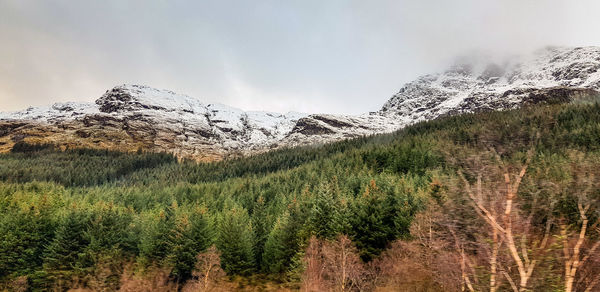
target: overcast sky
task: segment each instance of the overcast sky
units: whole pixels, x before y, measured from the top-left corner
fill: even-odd
[[[506,53],[528,52],[548,45],[580,46],[600,45],[600,0],[460,0],[366,1],[318,0],[176,1],[76,0],[60,1],[0,0],[0,112],[64,101],[94,101],[108,89],[123,83],[144,84],[194,96],[206,102],[218,102],[248,110],[348,113],[360,113],[376,110],[405,83],[423,74],[440,70],[459,56],[478,49]]]

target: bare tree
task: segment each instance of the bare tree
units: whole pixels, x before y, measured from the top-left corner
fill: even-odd
[[[396,240],[377,258],[369,264],[369,269],[376,272],[376,277],[372,277],[377,291],[459,291],[460,282],[457,280],[461,277],[456,273],[460,273],[457,264],[459,262],[455,253],[444,250],[434,250],[420,244],[418,240],[409,241],[403,240]]]
[[[426,209],[416,215],[411,225],[410,231],[412,236],[415,240],[411,242],[399,241],[392,244],[389,249],[384,252],[381,261],[385,263],[389,259],[399,264],[397,267],[386,265],[381,269],[390,274],[396,274],[398,279],[405,282],[415,278],[420,278],[421,287],[430,287],[434,290],[455,291],[476,290],[471,280],[472,262],[472,256],[465,252],[465,246],[468,242],[455,231],[461,229],[466,231],[463,226],[458,227],[454,212],[449,210],[456,210],[456,206],[453,206],[451,200],[447,200],[447,187],[435,177],[430,185],[432,197],[426,205]],[[430,274],[431,279],[426,279],[426,273]]]
[[[305,269],[303,276],[303,291],[349,291],[362,290],[367,284],[367,273],[356,249],[347,235],[340,235],[337,239],[332,241],[322,240],[312,237],[310,240],[304,257]]]
[[[362,286],[365,274],[365,271],[361,260],[356,249],[347,235],[340,235],[335,241],[327,242],[323,245],[323,252],[327,274],[333,284],[335,291],[348,291],[360,289]]]
[[[599,162],[597,158],[573,151],[569,156],[572,181],[564,186],[560,187],[563,197],[567,200],[576,201],[576,221],[571,224],[567,218],[567,214],[563,214],[559,223],[560,227],[560,237],[562,241],[564,265],[564,291],[569,292],[574,291],[577,282],[581,287],[581,291],[592,291],[600,280],[600,275],[588,275],[592,279],[584,280],[585,274],[580,277],[580,281],[576,282],[581,269],[594,262],[594,258],[600,245],[600,226],[600,217],[596,215],[593,222],[589,222],[594,211],[598,212],[600,195],[598,194],[600,186],[596,173]]]
[[[520,187],[529,167],[534,153],[532,148],[527,153],[522,164],[518,166],[512,166],[506,165],[497,152],[493,148],[488,152],[495,160],[496,164],[486,161],[478,161],[479,169],[474,169],[475,183],[471,183],[462,171],[457,172],[464,186],[464,190],[478,216],[485,221],[489,229],[491,237],[491,252],[489,252],[489,290],[493,292],[498,290],[500,283],[500,273],[515,291],[525,291],[529,289],[530,280],[539,260],[536,256],[546,252],[551,233],[552,220],[547,220],[546,225],[541,232],[541,236],[535,236],[536,231],[532,227],[533,212],[531,209],[527,215],[516,202]],[[515,265],[518,275],[518,281],[514,281],[511,275],[506,270],[507,263],[503,264],[498,261],[502,245],[506,248],[508,254]],[[469,286],[468,277],[465,283]],[[515,167],[517,171],[510,171]],[[532,204],[536,204],[535,198]],[[461,249],[460,253],[465,254]]]
[[[313,236],[309,239],[303,260],[305,268],[302,277],[302,291],[310,292],[323,291],[328,289],[324,280],[325,268],[324,262],[321,250],[322,248],[322,242]]]
[[[8,286],[4,287],[0,285],[0,290],[4,291],[8,291],[21,292],[29,291],[28,279],[27,276],[20,276],[15,278],[8,282]]]
[[[213,291],[216,282],[218,282],[221,278],[225,276],[225,272],[221,269],[220,254],[217,248],[213,245],[204,252],[197,255],[197,261],[195,270],[192,274],[194,278],[185,285],[182,291]]]

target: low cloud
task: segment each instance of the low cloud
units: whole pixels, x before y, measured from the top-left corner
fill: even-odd
[[[0,0],[0,112],[61,101],[92,101],[113,86],[125,83],[139,83],[172,90],[200,98],[206,102],[216,102],[251,110],[358,113],[376,110],[405,83],[420,75],[443,69],[458,56],[473,51],[488,51],[494,54],[522,54],[547,45],[572,46],[600,45],[600,18],[595,15],[600,9],[600,1],[534,0],[499,0],[341,1],[159,1],[65,1]]]

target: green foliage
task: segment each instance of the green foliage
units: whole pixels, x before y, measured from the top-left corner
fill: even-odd
[[[174,217],[172,208],[167,208],[165,209],[147,213],[141,220],[140,224],[144,224],[139,242],[139,251],[140,261],[145,265],[149,265],[153,264],[158,265],[166,265],[165,260],[169,253],[169,246],[170,236],[172,233],[175,219]]]
[[[246,275],[252,272],[255,264],[255,260],[253,247],[254,233],[250,219],[245,209],[235,206],[224,212],[219,220],[217,246],[221,253],[221,263],[223,270],[232,275]]]
[[[279,217],[270,233],[268,235],[264,247],[264,253],[262,258],[263,262],[263,271],[268,273],[279,274],[283,273],[289,264],[289,261],[298,248],[292,244],[290,244],[295,234],[290,234],[286,227],[288,226],[290,218],[289,214],[285,213]]]
[[[86,230],[91,221],[89,214],[76,210],[65,215],[58,226],[53,240],[47,247],[44,254],[43,263],[43,270],[48,286],[52,287],[54,283],[64,287],[69,287],[70,281],[77,276],[82,276],[86,273],[89,273],[92,265],[91,260],[86,254],[85,250],[90,243],[89,239],[82,231]]]
[[[45,247],[52,239],[54,229],[54,225],[49,213],[43,208],[47,206],[38,206],[32,205],[23,210],[17,210],[9,213],[5,212],[0,219],[0,278],[4,278],[10,275],[16,276],[29,274],[35,271],[41,265]]]
[[[294,257],[301,251],[302,239],[301,234],[309,212],[305,204],[303,208],[296,200],[293,200],[284,213],[278,217],[272,229],[269,234],[265,243],[263,259],[263,272],[279,275],[285,274],[294,263]]]
[[[351,218],[353,241],[359,250],[363,260],[368,261],[379,254],[391,241],[409,234],[411,219],[416,213],[422,204],[415,202],[415,192],[420,191],[407,189],[417,185],[402,181],[393,183],[401,187],[394,187],[391,185],[377,185],[374,179],[372,180],[361,196],[354,201],[353,208],[353,215]],[[403,187],[406,189],[398,189]]]
[[[408,237],[411,223],[416,213],[423,209],[431,193],[437,201],[441,199],[436,188],[430,186],[432,173],[452,173],[452,168],[466,163],[470,156],[493,146],[504,159],[518,161],[534,142],[537,146],[536,158],[531,167],[531,177],[524,181],[523,188],[548,178],[569,190],[577,190],[577,176],[562,170],[573,168],[571,151],[584,152],[584,162],[600,150],[600,105],[554,105],[526,108],[521,110],[457,116],[417,124],[397,132],[318,146],[279,150],[246,158],[237,158],[215,163],[197,163],[190,161],[178,161],[172,155],[147,153],[123,153],[100,150],[76,149],[61,151],[49,145],[17,144],[12,153],[0,154],[0,281],[4,282],[19,276],[28,276],[40,290],[80,276],[82,281],[110,266],[110,276],[103,280],[109,287],[115,287],[119,270],[125,262],[134,262],[141,269],[157,266],[170,268],[172,279],[183,281],[191,277],[197,254],[215,243],[221,253],[222,268],[230,275],[265,273],[277,278],[283,278],[298,266],[299,255],[311,235],[333,239],[342,232],[351,236],[364,261],[373,259],[395,239]],[[565,197],[553,203],[553,209],[575,224],[577,217],[574,198],[576,192],[560,192],[549,187],[538,197],[538,203],[562,193]],[[543,221],[545,217],[541,214],[534,219]]]
[[[104,150],[80,149],[72,149],[61,152],[48,145],[32,145],[21,142],[16,144],[9,155],[0,155],[0,180],[2,181],[20,183],[35,181],[49,181],[68,186],[89,186],[102,184],[115,181],[130,173],[146,168],[153,168],[165,163],[176,163],[176,159],[171,155],[159,153],[141,153],[133,154]]]
[[[262,259],[270,227],[269,217],[267,213],[265,199],[260,195],[253,207],[251,220],[254,233],[253,246],[254,261],[256,265],[256,269],[260,271],[263,263]]]
[[[393,147],[378,148],[363,154],[363,159],[368,166],[379,172],[387,171],[400,174],[404,174],[410,172],[423,175],[426,169],[431,169],[441,164],[441,157],[434,152],[426,139],[411,139],[409,140],[404,140],[399,143],[392,146]]]
[[[85,236],[89,243],[88,249],[92,251],[108,250],[117,249],[122,251],[124,256],[132,256],[137,254],[137,240],[136,235],[131,228],[133,217],[131,210],[120,210],[111,204],[106,204],[102,202],[93,207],[94,209],[88,212],[91,220],[88,224]]]
[[[169,254],[167,258],[168,265],[172,268],[171,274],[179,281],[184,281],[188,279],[192,276],[192,272],[196,264],[196,256],[207,249],[213,242],[213,236],[211,219],[208,216],[206,209],[202,208],[196,208],[190,212],[182,212],[175,221],[168,240]]]
[[[307,226],[308,230],[317,237],[329,239],[333,239],[337,235],[347,231],[347,217],[343,216],[347,203],[342,200],[337,184],[337,179],[334,177],[333,181],[329,183],[322,183],[316,190],[316,194],[310,215],[308,219]]]

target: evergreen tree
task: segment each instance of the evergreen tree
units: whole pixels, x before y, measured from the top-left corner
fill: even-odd
[[[267,211],[265,207],[264,197],[260,196],[255,203],[252,214],[252,225],[254,233],[253,251],[255,258],[254,260],[257,267],[257,270],[261,270],[261,266],[263,263],[262,259],[265,247],[265,243],[269,234],[268,226],[269,224],[267,216]]]
[[[290,233],[289,224],[290,217],[287,212],[278,218],[273,227],[266,240],[264,248],[264,254],[262,258],[263,262],[263,271],[268,273],[277,274],[283,273],[288,266],[293,255],[297,250],[297,246],[294,244],[296,235]]]
[[[306,225],[310,210],[310,206],[305,202],[300,202],[294,198],[282,215],[279,216],[269,234],[265,245],[265,249],[263,259],[263,272],[275,274],[282,274],[294,269],[301,270],[301,258],[297,257],[302,250],[301,246],[302,241],[308,237],[306,233]],[[309,195],[308,190],[304,189],[304,197]],[[288,275],[293,277],[295,275]]]
[[[208,248],[212,243],[212,238],[211,225],[207,217],[206,210],[202,209],[190,215],[184,214],[175,221],[175,226],[172,230],[169,239],[169,250],[168,263],[172,270],[171,274],[179,281],[184,281],[190,278],[196,263],[196,259],[197,255]]]
[[[234,207],[223,213],[219,221],[217,246],[221,254],[221,263],[224,270],[231,275],[243,275],[248,274],[253,270],[254,264],[253,242],[254,238],[254,234],[250,220],[246,210],[240,207]]]
[[[67,214],[58,227],[54,238],[47,248],[44,257],[43,269],[46,280],[55,285],[65,288],[69,287],[70,281],[77,276],[81,276],[90,271],[92,264],[85,255],[85,250],[90,242],[84,235],[85,231],[89,222],[89,216],[82,211],[78,210]]]
[[[49,215],[48,206],[41,204],[37,206],[31,206],[25,211],[12,212],[7,212],[0,217],[0,279],[12,274],[17,275],[24,275],[32,273],[41,267],[44,248],[52,239],[55,226]]]
[[[92,263],[90,282],[94,289],[99,290],[113,290],[118,288],[119,280],[123,270],[123,262],[125,259],[132,258],[137,254],[137,237],[131,228],[132,217],[129,212],[120,210],[111,203],[100,202],[89,210],[90,216],[84,236],[89,243],[82,255],[87,261]]]
[[[320,238],[333,239],[337,235],[343,231],[345,226],[342,211],[342,206],[339,197],[335,196],[334,192],[335,188],[331,187],[331,184],[321,183],[315,192],[317,192],[309,219],[308,226],[309,230],[315,235]]]
[[[169,244],[171,231],[173,227],[174,218],[172,208],[166,208],[168,209],[159,211],[158,214],[152,214],[151,217],[141,222],[141,224],[146,224],[140,237],[139,248],[141,262],[145,265],[162,265],[169,254]]]
[[[85,234],[90,243],[89,249],[95,251],[105,250],[105,251],[118,249],[131,255],[135,255],[137,250],[135,243],[136,239],[130,228],[132,221],[132,216],[128,213],[121,212],[113,205],[100,204],[92,212],[92,217],[87,227]]]
[[[354,216],[351,218],[353,239],[360,252],[362,259],[368,261],[381,252],[391,240],[395,239],[398,233],[395,227],[393,207],[383,194],[376,185],[373,179],[366,188],[363,194],[355,202],[353,206]]]

